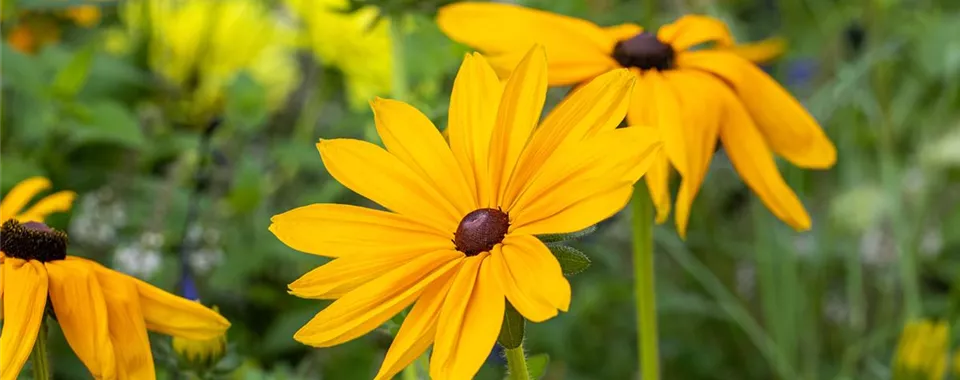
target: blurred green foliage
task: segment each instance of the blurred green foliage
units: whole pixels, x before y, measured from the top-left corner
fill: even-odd
[[[688,240],[681,242],[669,224],[656,230],[657,278],[664,379],[887,379],[893,376],[891,360],[905,318],[944,319],[956,327],[960,311],[960,79],[960,3],[950,0],[728,0],[665,0],[657,2],[658,15],[643,14],[644,2],[616,0],[529,0],[526,5],[591,19],[603,25],[650,19],[663,23],[687,12],[709,13],[728,21],[739,40],[750,41],[781,34],[790,44],[785,57],[767,68],[809,108],[838,146],[839,161],[831,171],[806,172],[785,165],[781,168],[814,217],[814,230],[799,235],[775,220],[744,187],[721,150],[694,206]],[[161,77],[149,70],[140,45],[119,54],[111,49],[122,29],[116,2],[7,0],[3,1],[1,183],[4,194],[19,180],[35,175],[50,176],[56,188],[76,190],[80,195],[71,214],[52,217],[51,223],[70,232],[73,254],[92,258],[172,290],[182,284],[184,267],[190,269],[203,302],[217,305],[233,323],[229,340],[240,369],[232,375],[239,379],[359,379],[372,377],[391,339],[387,328],[336,348],[310,349],[292,340],[293,333],[325,305],[285,294],[286,284],[325,261],[287,248],[267,231],[271,215],[318,201],[373,205],[330,179],[313,145],[318,138],[351,137],[376,140],[371,112],[350,106],[343,71],[302,50],[296,54],[301,80],[282,108],[269,111],[263,93],[264,84],[241,72],[223,90],[221,125],[205,140],[203,128],[179,124],[166,106],[171,95]],[[532,353],[531,368],[544,368],[544,379],[635,379],[636,351],[628,215],[621,214],[600,225],[596,232],[560,251],[574,265],[584,265],[577,252],[585,251],[593,265],[572,279],[573,301],[569,312],[542,324],[526,324],[526,348]],[[395,66],[408,91],[398,92],[443,127],[453,78],[465,48],[445,39],[426,12],[389,9]],[[23,20],[83,5],[97,6],[103,17],[90,29],[56,18],[59,38],[28,54],[16,49],[10,38]],[[53,327],[57,379],[85,378],[85,371]],[[480,378],[502,377],[501,359],[492,355]],[[282,1],[267,1],[279,20],[295,31],[297,23],[284,17]],[[169,349],[157,348],[158,363],[169,361]],[[549,101],[557,103],[566,90],[551,90]],[[169,378],[173,365],[158,365]],[[402,10],[407,1],[386,2]],[[154,348],[169,344],[157,336]],[[919,284],[915,298],[909,284]]]

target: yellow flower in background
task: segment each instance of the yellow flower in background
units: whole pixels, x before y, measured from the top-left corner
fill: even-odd
[[[727,28],[721,21],[705,16],[685,16],[653,33],[631,24],[603,28],[588,21],[509,4],[465,2],[445,6],[438,12],[438,24],[451,38],[488,53],[492,64],[503,77],[528,47],[536,43],[546,46],[550,68],[548,81],[552,85],[575,85],[615,68],[628,67],[639,79],[626,120],[631,124],[657,126],[664,140],[664,153],[646,175],[646,181],[657,210],[657,222],[664,223],[672,207],[669,186],[671,167],[682,176],[674,217],[679,235],[685,236],[691,206],[708,170],[718,136],[729,158],[741,177],[773,214],[799,231],[809,229],[811,221],[801,202],[779,173],[773,153],[802,168],[829,168],[835,163],[836,149],[816,122],[800,103],[770,77],[741,55],[763,61],[780,53],[783,43],[776,39],[749,46],[736,46]],[[698,48],[712,42],[712,48]]]
[[[132,34],[146,38],[149,45],[149,63],[152,69],[180,90],[182,111],[190,120],[204,123],[221,112],[225,88],[242,73],[247,73],[265,89],[268,109],[273,110],[282,105],[297,83],[299,74],[293,51],[293,33],[279,22],[263,3],[252,0],[197,0],[186,2],[170,0],[134,0],[125,4],[121,14]]]
[[[943,378],[947,368],[947,363],[949,343],[949,326],[943,321],[934,322],[927,320],[914,320],[908,322],[904,328],[894,357],[893,370],[893,380],[939,380]]]
[[[147,331],[194,339],[208,339],[222,334],[231,324],[217,313],[196,303],[173,295],[140,280],[104,267],[92,261],[66,254],[67,236],[38,222],[22,223],[10,218],[0,228],[0,264],[0,296],[3,306],[2,311],[3,327],[0,333],[0,380],[15,380],[34,347],[41,323],[46,316],[46,305],[49,298],[56,319],[70,347],[95,378],[121,378],[154,379],[155,372]]]
[[[482,55],[467,55],[454,82],[449,111],[449,145],[429,119],[413,107],[399,101],[379,99],[372,102],[376,128],[387,150],[368,142],[349,139],[321,140],[317,145],[327,171],[344,186],[391,211],[336,204],[312,204],[273,217],[270,230],[283,242],[298,251],[335,258],[289,285],[290,293],[304,298],[336,299],[295,334],[295,340],[319,348],[347,342],[370,332],[413,303],[381,366],[377,379],[389,379],[433,345],[430,373],[432,379],[469,379],[479,370],[498,337],[507,300],[529,321],[542,322],[569,308],[571,289],[554,255],[535,235],[579,231],[611,216],[628,203],[633,186],[652,162],[661,145],[654,127],[616,128],[626,113],[635,78],[625,69],[598,76],[558,106],[537,127],[547,91],[547,60],[542,46],[529,51],[503,85]]]
[[[91,5],[83,5],[85,6],[80,6],[68,8],[65,12],[65,16],[73,21],[77,25],[86,28],[90,28],[98,24],[101,18],[101,12],[99,7]]]
[[[343,73],[350,105],[355,108],[363,108],[371,98],[389,94],[391,90],[393,61],[391,38],[389,32],[389,20],[383,19],[376,21],[378,13],[376,7],[367,7],[351,13],[340,12],[348,7],[348,0],[285,0],[286,5],[299,17],[304,28],[303,43],[309,47],[322,65],[334,67]]]
[[[6,36],[6,40],[12,47],[21,52],[31,54],[38,52],[45,45],[58,42],[61,36],[61,29],[56,16],[61,16],[71,21],[76,25],[85,28],[91,28],[99,24],[101,13],[99,7],[91,5],[70,7],[61,12],[51,13],[40,13],[32,11],[22,12],[17,23]]]
[[[215,365],[224,356],[226,349],[226,335],[222,334],[211,338],[198,340],[181,337],[174,337],[172,340],[172,347],[175,353],[186,363],[194,368],[203,369],[207,369]],[[219,309],[215,306],[211,309],[219,314]]]
[[[42,177],[31,177],[20,182],[12,188],[0,202],[0,224],[10,219],[15,219],[21,222],[44,222],[45,218],[52,213],[69,211],[76,196],[73,191],[62,191],[43,197],[32,206],[25,209],[28,203],[38,194],[50,188],[52,183],[47,179]]]

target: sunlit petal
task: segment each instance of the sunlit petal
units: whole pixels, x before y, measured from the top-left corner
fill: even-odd
[[[0,201],[0,223],[18,215],[29,201],[40,192],[49,188],[52,185],[48,179],[41,177],[32,177],[22,181],[12,188]]]
[[[45,306],[47,298],[48,280],[47,272],[40,262],[33,260],[27,261],[16,258],[5,258],[3,265],[3,277],[5,292],[2,299],[4,316],[2,330],[0,334],[0,380],[13,380],[17,378],[24,364],[29,357],[39,330],[42,318],[45,318]]]
[[[96,379],[109,379],[116,378],[117,365],[108,327],[108,314],[103,292],[94,270],[83,262],[75,260],[58,260],[45,263],[49,278],[49,296],[59,325],[70,347]]]
[[[664,26],[659,29],[657,35],[660,40],[669,44],[677,51],[683,51],[700,44],[709,42],[713,42],[722,47],[732,45],[733,43],[733,38],[729,30],[724,22],[720,20],[709,16],[699,15],[684,15],[674,22]]]

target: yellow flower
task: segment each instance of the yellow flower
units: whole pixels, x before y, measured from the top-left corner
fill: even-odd
[[[244,71],[265,89],[268,109],[273,110],[282,105],[298,80],[298,68],[293,54],[293,35],[279,23],[262,3],[251,0],[200,0],[185,2],[170,0],[135,0],[126,3],[121,15],[133,34],[146,36],[149,46],[149,63],[151,68],[173,84],[181,93],[180,111],[190,120],[204,123],[221,112],[225,88]]]
[[[46,45],[60,41],[61,31],[56,19],[52,13],[25,12],[21,13],[16,26],[8,34],[6,38],[8,43],[17,50],[24,53],[33,54]],[[62,16],[70,20],[75,24],[84,28],[90,28],[99,23],[101,16],[99,7],[91,5],[70,7],[62,12]]]
[[[198,340],[179,337],[172,338],[172,346],[175,353],[187,363],[196,368],[205,369],[214,365],[223,357],[226,347],[226,337],[224,333],[211,338]],[[214,306],[213,311],[219,313],[218,307]]]
[[[72,20],[77,25],[86,28],[90,28],[98,24],[101,18],[101,13],[99,7],[92,5],[83,5],[85,6],[70,7],[65,12],[66,17]]]
[[[147,331],[194,339],[207,339],[222,334],[230,323],[218,314],[196,303],[173,295],[130,276],[109,269],[86,259],[66,255],[66,235],[38,222],[21,223],[15,220],[8,220],[2,226],[0,248],[5,253],[0,271],[0,294],[3,304],[3,329],[0,335],[0,380],[15,380],[31,351],[45,313],[47,298],[69,345],[95,378],[123,378],[154,379],[155,373]]]
[[[375,7],[366,7],[351,13],[344,13],[339,10],[347,9],[348,0],[285,0],[288,7],[300,18],[305,29],[305,42],[311,49],[321,64],[338,68],[343,73],[350,105],[355,108],[362,108],[368,100],[378,95],[385,95],[391,91],[393,58],[389,26],[389,20],[381,19],[375,23],[378,12]]]
[[[895,380],[921,379],[928,380],[941,380],[946,372],[949,332],[949,328],[945,321],[933,322],[926,320],[913,320],[906,324],[902,333],[894,359],[893,374]]]
[[[633,184],[649,166],[661,145],[654,128],[615,129],[626,113],[635,77],[623,69],[599,76],[564,101],[537,127],[547,91],[547,65],[544,48],[537,46],[525,55],[504,85],[480,54],[467,55],[455,80],[449,108],[449,145],[427,117],[405,102],[379,99],[372,102],[376,128],[386,148],[353,139],[321,140],[317,145],[327,171],[346,187],[391,211],[336,204],[312,204],[273,217],[270,229],[284,244],[303,252],[336,258],[288,285],[292,294],[305,298],[337,299],[296,333],[294,339],[311,346],[326,347],[346,342],[373,330],[416,301],[388,351],[377,378],[388,379],[433,345],[430,373],[433,379],[468,379],[477,372],[498,337],[507,299],[527,319],[540,323],[568,309],[571,289],[556,259],[535,235],[578,231],[613,215],[629,201]]]
[[[809,229],[811,221],[802,204],[780,175],[772,154],[776,153],[795,165],[805,168],[829,168],[835,163],[836,150],[817,123],[795,99],[769,76],[739,54],[762,60],[777,55],[783,41],[773,40],[753,46],[736,47],[727,28],[721,21],[705,16],[685,16],[653,33],[645,32],[637,25],[627,24],[604,28],[587,21],[508,4],[466,2],[445,6],[438,12],[438,22],[442,30],[452,38],[489,54],[491,63],[504,77],[513,63],[533,43],[543,44],[547,48],[550,85],[575,85],[615,68],[628,67],[639,79],[626,120],[632,125],[653,125],[658,127],[664,140],[664,152],[645,177],[657,211],[657,222],[664,223],[670,211],[669,179],[672,166],[683,178],[677,198],[675,221],[679,234],[685,236],[690,208],[708,169],[718,136],[730,160],[744,181],[776,216],[798,230]],[[713,43],[714,49],[693,49],[706,43]]]

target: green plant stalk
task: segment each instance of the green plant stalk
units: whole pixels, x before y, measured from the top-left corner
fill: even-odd
[[[397,100],[408,101],[409,91],[409,84],[407,78],[405,46],[405,35],[402,29],[402,17],[395,17],[390,19],[390,32],[393,62],[392,89],[393,97]]]
[[[653,246],[653,207],[649,193],[644,181],[640,181],[635,186],[631,207],[633,214],[632,224],[634,273],[638,324],[637,328],[639,349],[640,371],[644,380],[654,380],[659,379],[659,354],[657,325]]]
[[[754,248],[756,271],[758,281],[757,288],[760,298],[762,317],[765,329],[770,332],[780,354],[788,358],[792,366],[791,358],[783,346],[787,339],[787,325],[781,314],[793,300],[781,299],[781,284],[778,279],[782,280],[779,274],[771,236],[773,232],[767,227],[769,223],[764,204],[755,201],[752,207],[752,217],[755,231]]]
[[[41,322],[31,355],[33,374],[33,380],[47,380],[52,379],[47,344],[47,320],[46,315],[41,317]]]
[[[427,357],[426,352],[419,357],[412,363],[402,370],[401,375],[402,380],[420,380],[419,371],[421,367],[426,371],[428,368]]]
[[[522,343],[520,346],[510,349],[504,349],[507,363],[508,376],[508,380],[530,380],[529,370],[527,364],[526,358]]]

